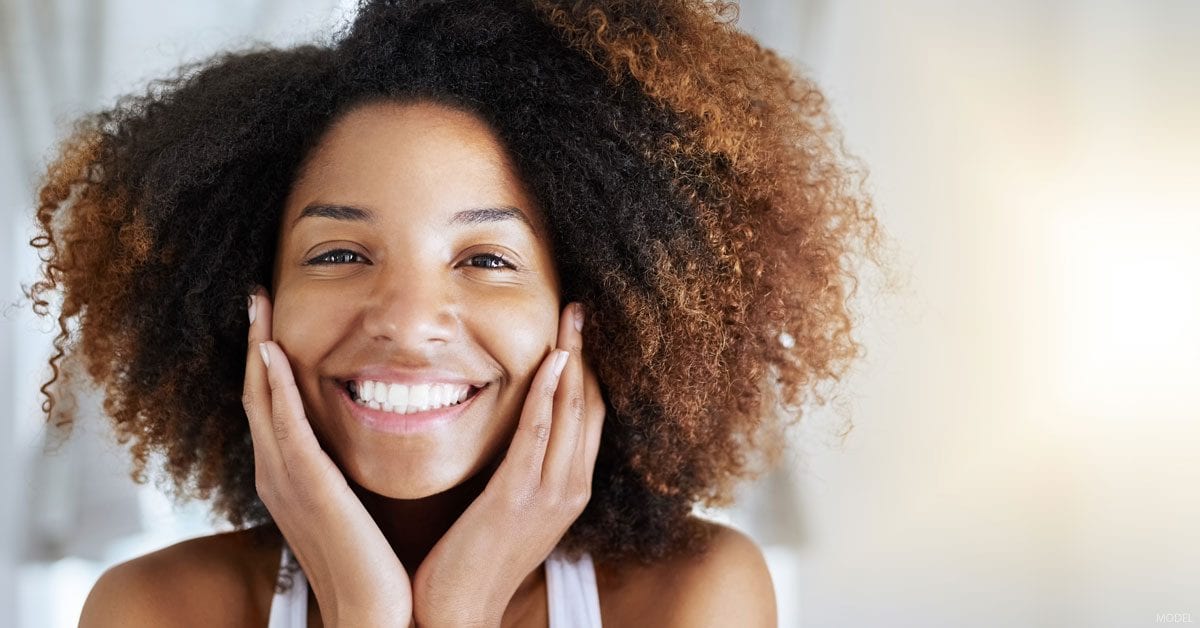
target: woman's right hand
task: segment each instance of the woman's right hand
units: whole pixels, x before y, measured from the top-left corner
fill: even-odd
[[[412,620],[412,590],[408,574],[372,517],[349,486],[340,469],[320,447],[303,410],[302,402],[287,358],[281,348],[271,340],[272,305],[264,289],[258,288],[250,301],[250,324],[244,385],[243,405],[249,420],[255,460],[255,479],[257,491],[302,567],[319,605],[326,626],[396,626],[408,628]]]

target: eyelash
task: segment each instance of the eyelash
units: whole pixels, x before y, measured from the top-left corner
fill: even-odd
[[[346,262],[321,261],[336,255],[348,254],[362,258],[363,257],[356,252],[344,249],[337,249],[329,251],[311,259],[306,262],[306,265],[339,265]]]
[[[474,260],[478,258],[484,258],[496,260],[500,263],[500,266],[490,266],[476,267],[479,268],[483,268],[487,270],[502,270],[507,269],[512,270],[516,270],[516,267],[505,257],[501,254],[497,253],[482,253],[471,256],[468,261]]]
[[[349,254],[362,259],[362,255],[354,251],[343,249],[335,249],[322,254],[307,261],[305,265],[339,265],[350,262],[342,262],[322,261],[337,255]],[[499,266],[475,266],[478,268],[482,268],[486,270],[503,270],[505,269],[516,270],[516,268],[504,255],[497,253],[483,253],[471,256],[468,261],[480,258],[485,258],[497,260],[503,265]]]

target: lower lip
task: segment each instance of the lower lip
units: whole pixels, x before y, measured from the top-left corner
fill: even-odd
[[[466,411],[487,388],[486,385],[458,405],[402,415],[375,409],[361,405],[353,400],[344,386],[340,387],[341,395],[352,416],[369,429],[392,434],[414,434],[433,430],[454,420]]]

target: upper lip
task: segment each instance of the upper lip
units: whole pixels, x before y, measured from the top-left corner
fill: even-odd
[[[342,378],[343,382],[368,380],[409,385],[420,384],[433,384],[437,383],[463,385],[469,385],[477,388],[485,386],[487,382],[464,376],[450,370],[428,369],[415,370],[392,367],[384,365],[372,365],[358,369],[353,373]]]

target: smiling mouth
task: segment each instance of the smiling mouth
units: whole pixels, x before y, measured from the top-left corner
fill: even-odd
[[[384,399],[373,398],[368,401],[359,395],[358,382],[352,380],[343,382],[342,386],[353,403],[362,407],[402,415],[414,414],[455,407],[468,402],[488,385],[468,386],[466,392],[460,397],[448,398],[449,392],[444,388],[436,392],[431,391],[429,385],[406,387],[406,394],[400,398],[388,397]],[[414,392],[408,393],[409,387]]]

